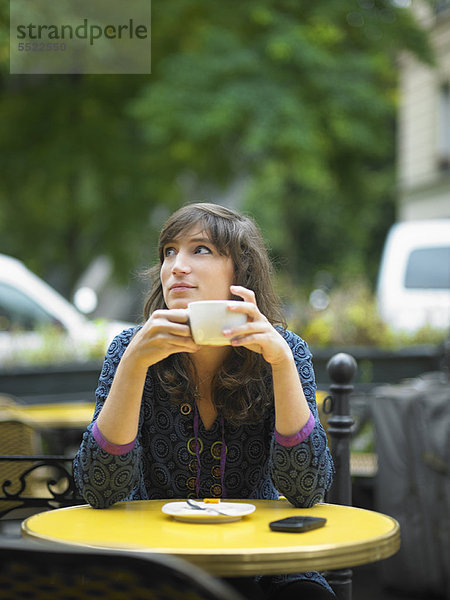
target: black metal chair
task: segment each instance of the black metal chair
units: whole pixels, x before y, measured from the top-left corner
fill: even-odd
[[[14,600],[18,599],[39,600],[139,600],[243,600],[241,596],[221,581],[216,580],[201,570],[171,556],[153,554],[78,548],[63,546],[50,546],[21,540],[0,542],[0,600]]]
[[[0,396],[0,455],[10,455],[29,456],[36,455],[39,450],[39,444],[36,433],[31,426],[23,422],[15,416],[14,408],[17,406],[13,400],[4,396]],[[23,460],[20,465],[17,461],[0,461],[0,486],[3,491],[5,481],[10,482],[14,490],[14,484],[19,478],[23,471],[33,466],[31,461]],[[12,497],[10,502],[5,495],[4,500],[0,505],[0,516],[21,506],[20,502],[14,502]],[[24,496],[31,496],[34,492],[35,482],[31,476],[21,487],[21,491]]]
[[[10,512],[22,519],[30,514],[44,510],[85,503],[82,497],[78,496],[72,476],[72,457],[43,454],[41,438],[33,427],[21,418],[16,411],[17,403],[13,398],[0,395],[0,533],[1,531],[4,517],[11,521]]]

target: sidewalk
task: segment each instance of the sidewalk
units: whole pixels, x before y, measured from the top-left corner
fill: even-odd
[[[433,600],[429,595],[414,595],[403,592],[390,590],[383,587],[379,574],[379,563],[373,563],[359,567],[353,568],[353,591],[352,600]]]

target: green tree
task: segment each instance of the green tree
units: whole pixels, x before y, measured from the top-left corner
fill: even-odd
[[[406,49],[424,60],[431,60],[425,37],[409,11],[388,0],[257,0],[218,2],[207,0],[176,0],[152,3],[152,76],[9,76],[7,1],[0,0],[0,58],[2,65],[0,84],[0,157],[0,251],[19,256],[44,276],[63,265],[62,289],[67,293],[94,255],[107,252],[114,260],[117,272],[126,273],[142,258],[149,261],[158,219],[154,217],[188,200],[220,200],[220,193],[234,185],[240,206],[252,213],[263,228],[276,256],[287,256],[286,268],[306,282],[321,267],[332,271],[374,269],[374,251],[393,215],[393,143],[396,81],[395,54]]]
[[[151,163],[143,152],[143,141],[136,122],[126,114],[126,107],[147,79],[139,76],[85,75],[9,75],[9,1],[0,0],[0,154],[1,160],[0,183],[0,252],[20,257],[32,269],[54,283],[65,295],[70,295],[78,278],[93,258],[99,254],[107,254],[114,260],[116,274],[125,278],[142,257],[148,259],[142,249],[152,209],[149,181]],[[154,178],[151,183],[155,189],[159,180]]]
[[[219,3],[208,0],[172,0],[169,11],[164,4],[155,4],[153,17],[154,77],[134,104],[133,113],[143,125],[149,150],[167,174],[167,197],[177,200],[215,198],[233,182],[238,184],[240,204],[254,215],[265,231],[276,256],[288,256],[286,265],[297,280],[310,281],[316,269],[375,273],[379,249],[387,227],[394,218],[394,126],[396,90],[396,54],[405,49],[424,60],[432,61],[426,38],[410,12],[387,0],[272,0]]]
[[[68,294],[79,276],[95,255],[106,253],[113,257],[118,271],[127,272],[136,260],[137,244],[141,244],[140,233],[147,222],[151,205],[146,202],[142,175],[146,170],[139,134],[134,123],[124,113],[124,108],[141,82],[130,77],[125,87],[118,78],[86,76],[7,76],[4,80],[0,103],[0,113],[5,115],[0,132],[0,153],[2,157],[2,173],[0,179],[0,251],[23,258],[32,269],[47,276],[60,266],[59,283],[63,291]]]

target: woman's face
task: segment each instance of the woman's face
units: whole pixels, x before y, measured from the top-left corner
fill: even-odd
[[[231,299],[230,287],[234,282],[234,265],[231,257],[220,254],[210,239],[207,231],[201,229],[200,223],[183,232],[175,239],[165,245],[163,249],[164,261],[161,268],[160,275],[165,302],[168,309],[179,308],[186,308],[189,302],[201,300],[224,300]]]

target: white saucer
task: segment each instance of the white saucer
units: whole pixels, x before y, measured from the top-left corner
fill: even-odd
[[[215,523],[236,521],[254,512],[256,507],[252,504],[232,502],[223,502],[211,504],[209,503],[199,502],[199,505],[203,506],[209,510],[204,511],[192,508],[184,501],[172,502],[163,505],[162,510],[165,514],[172,516],[178,521],[204,523]],[[226,514],[219,514],[213,511],[214,507]]]

